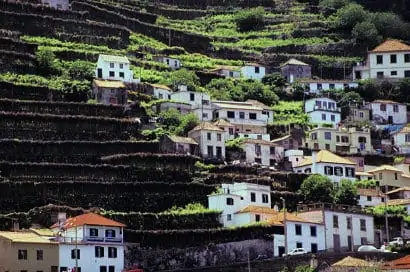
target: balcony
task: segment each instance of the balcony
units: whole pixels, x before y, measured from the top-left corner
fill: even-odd
[[[242,125],[248,125],[261,126],[265,126],[268,124],[268,120],[266,118],[265,120],[261,119],[248,119],[232,118],[228,118],[228,120],[231,124]]]
[[[84,239],[84,241],[91,242],[99,242],[116,243],[120,243],[122,242],[122,238],[120,237],[112,237],[90,236],[85,236]]]
[[[314,109],[315,110],[320,110],[334,112],[341,112],[341,109],[339,107],[335,108],[332,108],[317,106],[315,104]]]

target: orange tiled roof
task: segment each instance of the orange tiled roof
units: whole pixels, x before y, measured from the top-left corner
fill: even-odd
[[[389,52],[393,52],[410,51],[410,46],[398,40],[390,39],[391,40],[386,40],[386,41],[379,45],[371,51],[369,52],[376,53]]]
[[[295,214],[291,213],[286,213],[286,221],[298,222],[303,223],[317,224],[321,224],[322,223],[315,222],[301,217]],[[276,222],[284,223],[284,213],[282,212],[277,212],[276,214],[267,220],[268,223],[273,224]]]
[[[385,193],[384,195],[380,190],[374,189],[358,189],[358,194],[362,196],[366,196],[379,197],[385,197]]]
[[[378,99],[379,100],[375,100],[371,103],[377,103],[392,104],[398,104],[400,103],[392,100],[388,100]]]
[[[387,194],[391,194],[396,193],[402,191],[410,191],[410,187],[406,186],[404,187],[403,187],[387,192]]]
[[[75,227],[87,225],[100,226],[121,227],[125,227],[125,225],[121,223],[112,220],[97,214],[91,213],[86,213],[81,215],[67,219],[63,227],[66,229],[69,229]],[[54,224],[54,225],[49,228],[54,228],[58,227],[58,224]]]
[[[381,267],[382,270],[399,270],[410,269],[410,255],[408,255],[404,257],[393,261],[384,263]]]
[[[236,214],[245,213],[258,213],[271,214],[275,215],[278,214],[278,211],[275,211],[274,209],[266,207],[253,205],[251,205],[244,208],[237,212],[236,213]]]

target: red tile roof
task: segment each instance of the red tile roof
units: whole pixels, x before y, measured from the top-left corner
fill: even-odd
[[[97,214],[91,213],[86,213],[84,214],[70,218],[66,220],[63,227],[66,229],[87,225],[98,226],[121,227],[125,227],[125,225],[121,223],[112,220]],[[57,223],[50,227],[51,228],[57,228],[58,224]]]
[[[386,40],[386,41],[379,45],[371,51],[369,52],[376,53],[389,52],[393,52],[410,51],[410,46],[398,40],[390,39],[391,40]]]
[[[410,269],[410,255],[408,255],[404,257],[393,261],[384,263],[381,267],[382,270],[399,270]]]

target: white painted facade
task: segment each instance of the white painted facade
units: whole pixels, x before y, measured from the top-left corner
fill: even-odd
[[[289,161],[291,163],[292,167],[292,168],[296,166],[302,161],[304,157],[303,155],[303,151],[302,150],[298,150],[292,149],[293,150],[288,150],[284,151],[284,156],[285,160]]]
[[[127,57],[120,56],[104,55],[99,55],[97,63],[97,69],[96,67],[95,77],[100,79],[121,81],[131,83],[133,82],[138,83],[140,79],[133,79],[133,72],[130,68],[130,63]]]
[[[372,112],[372,121],[379,124],[407,124],[407,110],[406,105],[397,102],[386,100],[377,100],[370,103],[370,107]]]
[[[218,68],[213,70],[211,70],[218,74],[225,77],[226,78],[240,78],[241,76],[241,74],[240,70],[225,68]]]
[[[201,129],[194,129],[188,132],[188,136],[194,139],[199,145],[200,149],[200,153],[203,158],[216,159],[225,159],[225,142],[227,138],[227,132],[223,130],[216,127],[218,129],[210,129],[206,126]]]
[[[332,124],[335,126],[340,123],[341,119],[341,110],[337,106],[337,104],[335,100],[328,98],[323,97],[321,98],[313,98],[305,101],[305,113],[308,114],[311,123],[316,124]]]
[[[244,78],[249,79],[259,80],[260,81],[265,75],[266,71],[265,67],[258,65],[246,65],[242,67],[241,68],[241,74]]]
[[[170,100],[171,99],[171,95],[172,91],[168,88],[167,88],[156,86],[153,85],[153,96],[158,99]]]
[[[246,156],[246,163],[257,163],[261,165],[268,166],[273,166],[281,161],[282,161],[284,153],[284,147],[276,145],[268,141],[250,139],[246,140],[246,138],[242,144],[242,147],[245,152]]]
[[[384,203],[384,198],[379,196],[375,196],[359,195],[358,204],[359,206],[364,207],[373,207]]]
[[[286,220],[286,224],[287,244],[288,252],[294,249],[299,248],[303,248],[310,252],[315,251],[314,248],[317,251],[322,251],[326,249],[325,244],[325,228],[323,224],[318,224],[301,222],[297,222]],[[300,233],[298,231],[300,227]]]
[[[71,8],[70,5],[69,0],[41,0],[41,3],[44,5],[57,9],[64,10],[68,10]]]
[[[153,59],[155,61],[160,62],[165,64],[172,69],[180,69],[182,66],[181,61],[177,59],[168,57],[166,56],[154,56]]]
[[[246,207],[252,205],[262,207],[271,208],[271,203],[270,186],[259,185],[248,183],[235,183],[231,184],[221,184],[221,192],[216,194],[208,195],[208,205],[209,209],[217,210],[222,212],[220,220],[225,227],[234,226],[238,226],[253,223],[255,222],[255,215],[248,213],[240,214],[236,214],[237,212]],[[229,202],[228,198],[230,198],[234,201]],[[264,215],[265,222],[268,217]],[[228,205],[228,203],[232,203],[232,205]]]
[[[407,127],[398,132],[393,134],[392,137],[394,142],[394,146],[398,147],[399,151],[397,152],[400,154],[410,154],[410,131]],[[406,169],[407,171],[409,170],[407,169]]]
[[[250,133],[238,133],[238,136],[242,138],[256,139],[260,139],[266,141],[270,141],[270,134],[266,134]]]
[[[340,81],[328,80],[322,79],[324,80],[302,80],[298,82],[307,89],[308,89],[310,93],[318,94],[322,91],[343,90],[344,90],[348,88],[357,88],[359,84],[357,83],[359,82],[349,81]]]
[[[206,93],[201,92],[197,92],[187,91],[179,91],[171,94],[171,100],[178,102],[182,102],[190,105],[193,112],[197,115],[199,120],[204,121],[209,121],[213,119],[213,109],[210,100],[210,95]]]

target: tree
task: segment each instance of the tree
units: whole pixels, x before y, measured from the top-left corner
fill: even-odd
[[[37,68],[39,73],[40,74],[44,76],[60,75],[62,72],[61,66],[59,62],[56,58],[54,53],[49,49],[39,49],[36,53]]]
[[[315,203],[319,202],[334,203],[334,197],[333,184],[329,178],[325,176],[318,174],[313,174],[306,178],[303,182],[299,190],[299,194],[301,194],[305,202],[311,202]]]
[[[368,80],[363,80],[361,81],[359,86],[357,89],[358,92],[363,99],[367,101],[372,101],[379,98],[381,96],[380,93],[379,87],[377,85],[376,81],[375,81],[371,79],[366,79]]]
[[[241,81],[237,83],[236,87],[232,90],[231,96],[234,100],[239,101],[244,101],[250,99],[256,100],[263,103],[267,105],[273,105],[277,103],[279,99],[277,95],[267,86],[258,81],[252,80],[244,80],[246,81]]]
[[[367,11],[360,5],[355,3],[351,3],[338,10],[336,14],[336,27],[347,32],[350,32],[356,24],[360,23],[364,21],[368,18],[369,15]]]
[[[180,118],[180,122],[179,126],[175,129],[175,134],[179,135],[180,136],[187,136],[189,131],[191,130],[199,124],[199,120],[196,114],[194,113],[188,113],[190,114],[182,115]]]
[[[371,48],[378,44],[382,39],[376,27],[372,22],[368,21],[363,21],[365,22],[360,22],[356,24],[352,30],[352,36],[356,41],[356,43],[362,43],[366,44]]]
[[[328,16],[334,13],[341,8],[342,8],[348,4],[348,0],[320,0],[319,3],[319,7],[322,12],[323,13],[327,16]]]
[[[170,109],[167,111],[161,112],[159,115],[159,120],[166,130],[170,130],[174,131],[180,124],[181,123],[180,116],[181,116],[180,112],[175,109]]]
[[[77,60],[73,62],[72,62],[69,67],[67,72],[69,76],[73,79],[78,80],[92,80],[94,76],[94,64],[91,63],[86,61]]]
[[[211,82],[206,85],[205,89],[208,90],[212,98],[218,100],[231,100],[231,97],[230,92],[236,87],[231,79],[212,79]]]
[[[282,87],[282,88],[286,86],[286,79],[279,73],[273,73],[271,74],[265,75],[262,79],[262,83],[266,85],[277,87]]]
[[[170,80],[173,86],[176,87],[180,85],[185,85],[190,89],[196,91],[200,85],[199,78],[195,73],[196,72],[185,69],[180,69],[175,71],[174,71],[169,74]]]
[[[340,184],[335,193],[335,203],[339,204],[350,205],[357,205],[358,195],[357,189],[355,185],[354,185],[352,181],[345,179],[340,180]]]
[[[377,12],[371,14],[371,21],[380,34],[381,35],[386,38],[387,37],[401,38],[406,39],[408,35],[403,35],[404,31],[403,32],[404,28],[403,25],[404,23],[401,18],[397,15],[393,13],[389,12]]]
[[[265,12],[263,7],[258,7],[256,8],[249,9],[247,10],[243,10],[237,13],[235,17],[235,21],[239,30],[239,31],[243,32],[260,29],[264,26],[264,16]]]

